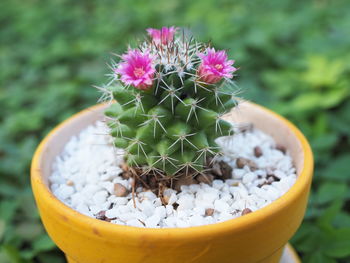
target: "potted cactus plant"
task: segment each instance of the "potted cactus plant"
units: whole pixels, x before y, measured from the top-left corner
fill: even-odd
[[[237,69],[232,66],[235,61],[227,59],[226,51],[218,51],[205,45],[186,39],[184,35],[178,39],[174,39],[175,27],[159,30],[151,29],[147,30],[151,36],[151,41],[144,43],[137,49],[129,49],[118,64],[113,64],[113,82],[117,80],[117,85],[111,85],[104,89],[104,98],[110,98],[115,100],[106,111],[107,121],[114,139],[114,145],[125,150],[124,155],[127,167],[132,169],[137,176],[143,175],[145,181],[149,181],[154,177],[157,187],[160,182],[167,185],[176,178],[181,177],[185,180],[175,180],[180,183],[192,182],[183,177],[205,176],[204,171],[209,168],[208,159],[212,160],[219,152],[219,148],[215,141],[217,137],[229,135],[232,131],[232,124],[220,118],[223,114],[229,112],[237,102],[235,96],[236,88],[232,81],[233,74]]]
[[[304,214],[311,182],[313,164],[311,150],[305,138],[291,123],[279,116],[259,106],[236,99],[237,88],[232,79],[237,69],[224,50],[216,50],[207,44],[197,42],[185,32],[173,27],[164,27],[160,29],[148,29],[149,38],[134,49],[130,48],[111,65],[112,72],[108,84],[100,87],[102,103],[78,114],[63,123],[45,138],[36,151],[32,165],[32,187],[44,225],[50,236],[67,255],[70,263],[120,262],[279,262],[287,242],[299,226]]]

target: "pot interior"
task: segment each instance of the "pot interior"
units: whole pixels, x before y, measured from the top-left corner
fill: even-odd
[[[304,154],[300,142],[284,120],[261,107],[247,102],[244,102],[223,117],[226,120],[242,124],[247,123],[253,123],[255,127],[263,131],[273,137],[277,143],[286,147],[288,152],[292,158],[298,174],[299,175],[303,167]],[[67,120],[56,128],[45,141],[43,145],[43,153],[39,161],[44,183],[48,186],[48,177],[50,176],[52,167],[51,166],[54,160],[62,151],[65,145],[70,139],[73,136],[79,134],[80,131],[99,120],[103,120],[104,118],[103,112],[107,105],[99,105],[87,109]]]
[[[242,124],[247,123],[245,124],[253,123],[255,128],[257,128],[261,130],[267,134],[273,137],[276,143],[284,146],[287,150],[288,154],[292,157],[294,166],[296,167],[297,175],[301,173],[304,163],[304,152],[301,143],[293,132],[290,128],[285,120],[276,114],[272,113],[260,106],[248,102],[244,102],[223,117],[225,119],[232,122]]]

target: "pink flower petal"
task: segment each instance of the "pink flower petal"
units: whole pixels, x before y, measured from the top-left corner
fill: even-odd
[[[120,80],[126,85],[131,85],[139,89],[146,89],[152,86],[155,70],[153,63],[153,59],[151,55],[147,52],[142,53],[141,51],[134,49],[136,50],[130,50],[125,54],[122,55],[122,61],[115,70],[115,74],[120,75]]]
[[[213,48],[207,48],[204,53],[199,53],[198,56],[202,60],[200,65],[198,69],[198,74],[201,81],[211,84],[217,83],[219,81],[223,78],[231,78],[233,77],[232,73],[236,71],[237,69],[231,66],[234,64],[234,60],[227,60],[227,55],[225,50],[217,51]]]
[[[177,28],[173,27],[162,27],[161,29],[157,29],[149,28],[146,30],[152,39],[152,41],[157,45],[161,45],[159,44],[166,45],[173,41],[175,32],[177,31]]]

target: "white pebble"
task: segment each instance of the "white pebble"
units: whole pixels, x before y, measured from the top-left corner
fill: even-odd
[[[155,207],[152,203],[152,202],[148,200],[144,200],[139,206],[139,207],[143,212],[146,216],[150,216],[154,214]]]
[[[136,219],[136,217],[135,213],[131,212],[127,213],[120,213],[118,217],[120,220],[124,221],[128,221],[134,219]]]
[[[113,209],[108,210],[105,212],[105,216],[108,218],[112,219],[113,218],[118,218],[118,217],[120,213],[118,209],[117,208],[113,208]]]
[[[114,183],[106,181],[107,182],[101,182],[99,185],[108,191],[109,194],[114,194]]]
[[[166,207],[166,215],[169,216],[173,214],[174,209],[172,205],[166,205],[165,209]]]
[[[166,212],[166,208],[163,206],[158,206],[157,208],[156,206],[154,213],[158,215],[161,219],[166,217],[167,213]]]
[[[251,172],[250,172],[248,173],[247,173],[243,176],[242,181],[245,184],[251,183],[255,178],[256,180],[257,175],[255,173]]]
[[[142,192],[140,196],[141,198],[150,200],[151,201],[155,200],[157,197],[154,193],[150,191],[145,191],[147,192]]]
[[[219,190],[224,186],[224,182],[221,180],[213,180],[212,185],[214,188]]]
[[[123,197],[114,197],[114,198],[113,202],[118,205],[126,205],[128,203],[128,199]]]
[[[144,226],[139,220],[135,219],[131,219],[127,221],[126,224],[130,226],[139,227],[144,227]]]
[[[160,217],[158,214],[154,214],[153,216],[148,217],[145,221],[145,223],[146,227],[153,228],[155,228],[158,224],[159,223],[161,218]]]
[[[153,200],[152,203],[153,203],[155,207],[161,206],[162,204],[162,202],[160,198],[157,198]]]
[[[92,214],[89,209],[87,205],[80,203],[80,204],[76,206],[76,210],[81,213],[88,216],[92,216]]]
[[[221,200],[217,200],[214,202],[214,206],[215,210],[219,211],[220,212],[227,212],[229,209],[229,205],[225,202]]]
[[[194,197],[192,195],[187,194],[187,195],[181,195],[177,201],[178,205],[179,203],[178,210],[189,210],[193,208],[194,202]]]
[[[169,205],[173,205],[177,200],[177,195],[174,193],[173,192],[170,196],[168,203]]]
[[[58,189],[55,192],[55,194],[59,199],[64,200],[70,197],[74,192],[74,188],[72,186],[68,186],[64,184],[63,184],[61,185],[60,185]]]
[[[107,195],[108,195],[107,191],[98,191],[100,192],[96,192],[93,197],[93,200],[96,205],[100,205],[105,202],[106,202]]]
[[[203,225],[204,220],[203,216],[198,215],[194,215],[190,217],[188,221],[191,226],[198,226]]]
[[[178,219],[176,222],[176,226],[180,228],[190,227],[188,226],[190,226],[188,222],[184,221],[185,220]]]

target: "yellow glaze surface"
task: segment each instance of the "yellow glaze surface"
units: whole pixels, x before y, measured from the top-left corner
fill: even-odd
[[[304,215],[311,183],[313,171],[313,158],[311,149],[306,139],[296,127],[284,118],[260,106],[250,103],[243,103],[239,108],[224,118],[242,122],[246,121],[252,122],[259,128],[273,136],[277,142],[284,144],[294,159],[298,174],[298,178],[294,186],[284,195],[269,205],[257,211],[235,219],[215,224],[189,228],[151,229],[117,225],[88,217],[77,212],[65,205],[53,196],[48,186],[48,178],[54,158],[59,154],[70,137],[102,117],[105,105],[97,105],[81,112],[68,119],[48,134],[38,147],[32,160],[31,175],[32,188],[43,223],[49,235],[61,250],[75,263],[171,263],[175,262],[188,263],[192,262],[209,263],[251,263],[255,262],[268,263],[278,263],[284,247],[300,225]]]

